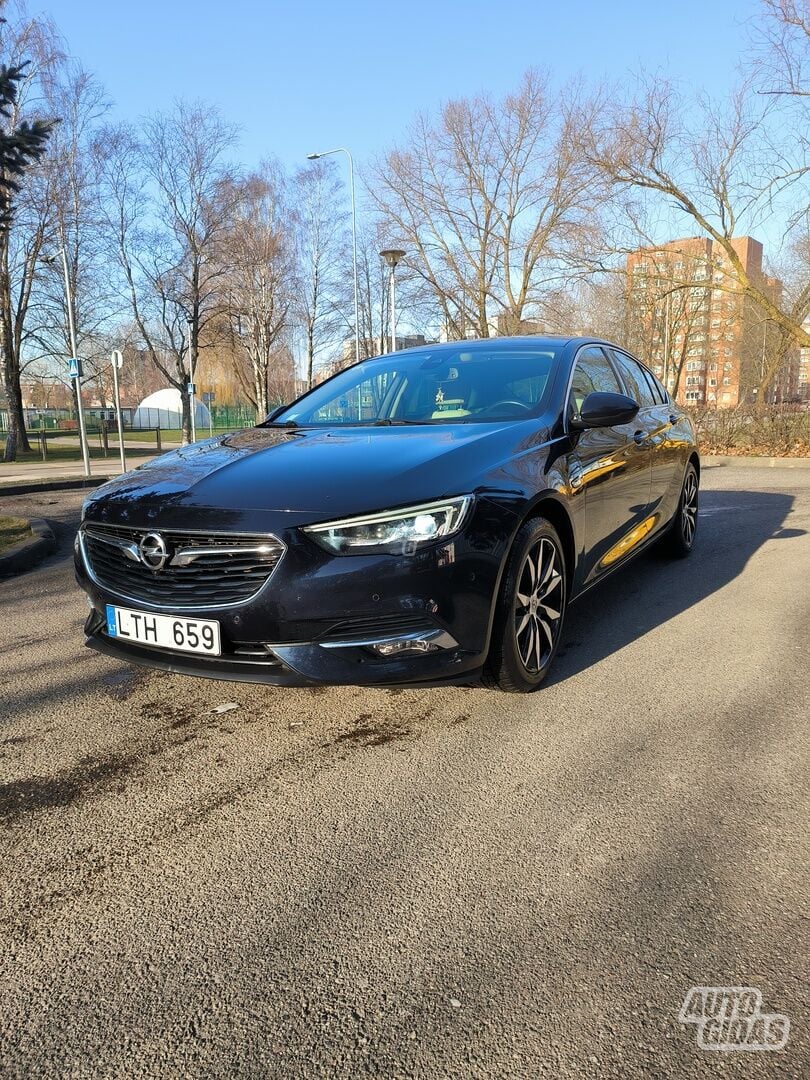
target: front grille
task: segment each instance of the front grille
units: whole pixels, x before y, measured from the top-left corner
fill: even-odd
[[[89,569],[99,584],[126,598],[173,610],[187,608],[206,608],[242,602],[256,594],[275,569],[285,549],[281,541],[274,536],[210,534],[116,526],[87,523],[82,528],[82,542]],[[168,550],[166,564],[160,569],[152,570],[135,556],[142,537],[158,531]]]

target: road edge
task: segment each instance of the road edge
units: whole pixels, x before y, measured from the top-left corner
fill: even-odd
[[[54,480],[47,480],[43,479],[17,483],[0,483],[0,498],[4,495],[21,495],[42,492],[78,489],[83,488],[94,488],[107,482],[114,477],[108,476],[93,476],[91,477],[67,477]]]
[[[735,466],[771,468],[810,468],[810,457],[773,457],[746,455],[701,455],[701,467],[716,467]]]
[[[27,571],[35,566],[56,549],[56,538],[49,524],[43,519],[27,519],[33,535],[13,545],[0,554],[0,578]]]

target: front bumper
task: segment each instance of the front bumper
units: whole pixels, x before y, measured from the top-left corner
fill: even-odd
[[[510,531],[503,509],[485,499],[478,500],[464,532],[446,542],[439,542],[410,555],[330,555],[296,529],[283,529],[266,514],[262,530],[279,536],[288,548],[269,580],[253,598],[237,605],[188,612],[145,603],[136,604],[139,609],[219,621],[223,654],[215,658],[146,647],[106,636],[105,605],[137,606],[95,580],[78,545],[76,553],[76,577],[92,606],[85,628],[87,646],[131,663],[202,677],[293,686],[316,685],[407,686],[473,682],[479,675],[487,656],[493,605]],[[373,645],[410,636],[432,643],[429,651],[380,656]],[[159,525],[169,530],[175,523],[161,520]]]

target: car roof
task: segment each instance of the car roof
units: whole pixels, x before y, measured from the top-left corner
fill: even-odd
[[[517,336],[497,336],[489,338],[451,341],[435,343],[428,343],[397,351],[403,354],[428,350],[435,351],[450,351],[457,350],[461,347],[476,349],[491,347],[495,344],[525,344],[531,342],[541,345],[564,347],[571,345],[600,344],[615,347],[612,343],[604,339],[586,336],[544,335],[519,335]]]

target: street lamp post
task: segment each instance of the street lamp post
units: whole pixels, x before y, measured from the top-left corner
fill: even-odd
[[[355,363],[360,360],[359,294],[358,289],[357,246],[356,209],[353,160],[350,150],[339,147],[323,152],[312,153],[307,155],[308,160],[313,160],[339,153],[343,153],[347,156],[349,167],[350,193],[352,221],[353,271],[353,279],[355,326]]]
[[[59,249],[62,263],[71,355],[71,363],[78,363],[75,324],[74,320],[73,301],[66,250],[63,242]],[[79,435],[85,476],[89,477],[91,473],[90,461],[85,424],[82,407],[81,388],[81,372],[75,378],[75,385],[78,413]],[[54,256],[45,256],[44,261],[51,264],[54,262]]]
[[[396,351],[396,317],[395,294],[395,268],[405,255],[405,251],[398,249],[385,249],[379,253],[390,268],[390,327],[391,349],[392,353]]]
[[[195,409],[194,361],[193,344],[193,320],[187,320],[188,334],[189,379],[189,383],[187,388],[190,408],[191,438],[192,443],[196,442]]]
[[[119,449],[122,473],[126,472],[126,462],[124,440],[123,423],[120,399],[119,372],[123,363],[123,353],[119,350],[113,350],[111,354],[111,365],[113,378],[114,398],[116,417],[116,422],[119,439]]]

